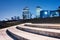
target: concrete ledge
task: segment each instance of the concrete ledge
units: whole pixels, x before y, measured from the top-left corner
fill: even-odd
[[[36,30],[36,28],[26,27],[15,27],[18,29],[25,31],[36,34],[47,36],[51,37],[58,38],[60,39],[60,33],[49,31],[45,31],[48,29],[44,30],[42,29],[38,30],[40,29]]]
[[[13,33],[8,30],[6,32],[9,36],[15,40],[28,40],[28,39],[21,37]]]
[[[39,28],[43,28],[54,29],[60,29],[60,24],[25,24],[25,26],[35,27]]]

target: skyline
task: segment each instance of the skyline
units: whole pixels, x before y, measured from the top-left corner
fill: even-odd
[[[11,17],[16,16],[20,16],[22,19],[22,11],[24,7],[28,6],[30,8],[30,12],[34,15],[36,15],[36,6],[40,6],[43,10],[56,10],[60,5],[60,0],[32,0],[34,1],[30,0],[0,0],[0,20],[4,20],[6,18],[10,19]]]

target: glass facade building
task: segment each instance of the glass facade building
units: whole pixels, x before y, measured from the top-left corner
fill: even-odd
[[[36,16],[34,17],[38,18],[42,18],[55,17],[60,17],[60,9],[59,11],[57,10],[42,10],[40,6],[37,6],[36,9]],[[22,14],[24,20],[25,19],[29,19],[33,18],[33,16],[29,10],[28,6],[27,8],[26,6],[23,10],[23,16]]]
[[[59,17],[59,12],[55,10],[54,11],[42,10],[40,13],[40,18],[44,18],[53,17]]]
[[[59,17],[59,12],[57,11],[50,11],[50,17]]]
[[[47,10],[42,10],[40,13],[40,18],[46,18],[50,16],[50,12]]]

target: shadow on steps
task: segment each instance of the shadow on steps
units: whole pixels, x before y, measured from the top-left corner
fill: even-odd
[[[8,30],[6,30],[6,32],[12,39],[17,40],[28,40],[28,39],[21,37],[15,34],[14,34]]]
[[[44,31],[40,31],[40,33],[38,30],[28,29],[28,28],[16,27],[18,29],[24,31],[31,33],[38,34],[36,35],[41,35],[51,37],[60,39],[60,36],[50,35],[48,35],[50,34]],[[43,34],[46,33],[48,34]]]

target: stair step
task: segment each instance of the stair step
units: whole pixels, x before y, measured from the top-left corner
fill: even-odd
[[[23,25],[33,27],[44,28],[55,29],[60,29],[60,24],[31,24],[33,23],[29,24],[27,23]]]
[[[59,38],[60,40],[60,30],[50,29],[41,28],[37,28],[25,26],[19,26],[15,27],[18,28],[18,29],[30,32],[41,35],[44,35],[52,37]]]
[[[60,39],[48,37],[46,36],[39,35],[27,32],[19,30],[15,28],[10,28],[12,29],[8,29],[9,31],[21,37],[25,38],[29,40],[60,40]]]
[[[0,29],[0,40],[14,40],[12,38],[7,35],[6,30],[7,29]]]
[[[13,33],[8,30],[7,29],[7,34],[15,40],[29,40],[27,39],[22,37]]]

